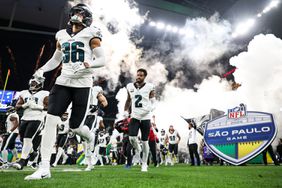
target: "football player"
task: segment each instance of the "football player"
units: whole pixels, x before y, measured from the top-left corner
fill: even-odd
[[[147,75],[147,71],[144,69],[138,69],[137,72],[136,82],[132,83],[129,83],[126,87],[128,94],[124,109],[125,115],[129,114],[129,109],[131,106],[131,120],[129,126],[129,139],[132,145],[139,154],[141,150],[137,137],[139,129],[141,130],[142,150],[142,162],[141,171],[146,173],[148,167],[147,162],[149,153],[149,149],[148,138],[150,130],[151,124],[150,119],[151,121],[151,113],[155,107],[155,92],[154,85],[150,83],[145,83],[145,79]]]
[[[94,146],[93,142],[94,140],[94,135],[87,126],[83,126],[87,111],[92,81],[93,69],[104,66],[105,64],[105,58],[103,50],[101,46],[102,35],[99,29],[91,25],[93,19],[91,10],[86,4],[78,4],[70,9],[68,27],[59,31],[56,33],[57,47],[52,57],[45,65],[35,72],[34,76],[40,76],[45,72],[53,70],[62,63],[61,75],[57,79],[50,93],[48,110],[44,132],[42,136],[41,150],[42,162],[38,170],[31,175],[26,177],[25,180],[29,180],[49,178],[51,177],[50,168],[50,160],[52,148],[55,143],[56,137],[56,127],[62,115],[67,109],[67,108],[72,101],[72,112],[70,116],[69,123],[70,129],[75,133],[79,135],[88,142],[89,150],[93,152]]]
[[[64,147],[67,142],[68,138],[69,126],[69,122],[68,113],[66,112],[62,115],[61,119],[61,123],[59,124],[58,125],[58,132],[56,144],[57,148],[57,152],[55,162],[51,165],[54,167],[56,167],[58,162],[62,155],[63,157],[62,165],[63,164],[65,164],[68,157],[65,153],[64,151]]]
[[[167,133],[166,139],[166,143],[168,143],[168,148],[170,156],[171,161],[171,165],[174,165],[174,162],[176,162],[178,151],[178,145],[180,141],[181,138],[178,132],[174,129],[173,125],[170,125],[168,135]]]
[[[106,159],[106,163],[108,163],[108,159],[106,155],[106,152],[107,146],[109,142],[109,134],[104,131],[106,130],[103,130],[99,132],[98,137],[98,144],[99,150],[98,157],[98,161],[100,161],[101,166],[105,165],[103,163],[103,159],[104,157]]]
[[[9,148],[12,152],[14,157],[17,159],[17,150],[15,147],[15,141],[19,133],[18,127],[19,125],[19,117],[15,110],[15,108],[11,106],[11,107],[8,108],[6,122],[5,124],[6,128],[6,132],[3,136],[3,141],[1,149],[1,151],[3,159],[3,163],[2,168],[6,168],[9,167],[8,160],[8,150]]]
[[[132,165],[132,155],[133,151],[132,150],[133,148],[131,144],[130,144],[128,132],[128,125],[130,121],[131,118],[129,117],[122,120],[116,122],[115,124],[115,128],[119,133],[123,133],[122,145],[122,149],[123,153],[126,157],[126,163],[125,167],[126,169],[130,169]]]
[[[160,150],[161,160],[161,164],[164,164],[166,162],[167,150],[166,138],[166,134],[164,129],[161,130],[160,141]]]
[[[29,90],[24,90],[20,92],[19,98],[16,104],[16,109],[23,108],[23,116],[21,117],[21,121],[19,131],[20,137],[23,144],[21,158],[18,162],[13,164],[13,168],[14,167],[19,170],[22,170],[25,165],[26,167],[28,157],[33,147],[33,141],[35,137],[39,135],[39,132],[43,124],[44,119],[45,115],[44,113],[44,109],[47,109],[49,92],[42,90],[45,78],[43,77],[33,77],[29,82]]]
[[[106,97],[103,94],[103,90],[100,86],[96,86],[94,82],[93,81],[93,86],[91,89],[91,94],[90,98],[89,109],[83,126],[87,126],[91,132],[93,132],[95,136],[94,140],[94,144],[95,144],[98,132],[97,131],[99,127],[99,126],[103,126],[103,118],[98,114],[99,106],[106,107],[108,104]],[[92,161],[93,153],[87,149],[90,146],[87,146],[87,142],[84,142],[83,145],[85,153],[85,159],[87,166],[86,171],[91,171],[94,167]],[[93,80],[94,81],[94,77]]]

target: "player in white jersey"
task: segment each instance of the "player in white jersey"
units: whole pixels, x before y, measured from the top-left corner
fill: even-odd
[[[106,97],[103,94],[103,90],[100,86],[96,86],[94,85],[95,83],[93,81],[93,86],[91,89],[91,94],[90,99],[89,108],[84,124],[84,126],[87,126],[91,132],[95,133],[94,144],[97,140],[98,133],[97,130],[98,130],[101,123],[103,124],[103,119],[102,117],[98,115],[99,106],[106,107],[108,104]],[[85,159],[87,166],[86,171],[91,171],[94,167],[92,161],[93,154],[92,152],[87,150],[88,147],[86,142],[83,143],[85,154]]]
[[[68,138],[69,128],[69,121],[68,114],[67,112],[63,114],[61,118],[61,122],[58,125],[58,132],[56,144],[57,148],[57,152],[56,156],[55,161],[52,165],[54,167],[56,167],[58,162],[62,155],[63,157],[62,165],[63,163],[64,165],[68,157],[65,153],[64,151],[64,147],[67,142]]]
[[[106,152],[107,146],[109,142],[109,137],[108,133],[105,132],[105,130],[103,130],[99,132],[98,137],[98,145],[99,149],[98,156],[98,162],[99,160],[102,167],[104,165],[103,160],[104,157],[106,159],[106,163],[108,163],[108,159],[106,155]]]
[[[95,149],[91,144],[94,140],[94,135],[87,127],[83,125],[87,112],[92,81],[93,69],[104,66],[105,64],[105,58],[101,43],[102,38],[100,30],[98,28],[91,26],[92,22],[92,13],[89,7],[84,4],[78,4],[70,9],[68,28],[58,31],[56,35],[57,43],[57,48],[52,57],[45,65],[35,72],[34,76],[40,76],[45,72],[53,70],[62,63],[61,75],[57,79],[50,93],[48,111],[44,133],[42,137],[41,149],[42,163],[37,171],[31,175],[26,177],[25,180],[42,179],[51,177],[50,168],[50,160],[52,148],[55,143],[56,137],[56,127],[62,115],[67,109],[67,108],[72,101],[72,112],[70,116],[69,125],[71,130],[86,140],[89,144],[91,150]]]
[[[12,152],[14,157],[17,159],[17,150],[15,147],[15,141],[19,133],[18,129],[19,123],[19,117],[17,113],[16,112],[14,107],[10,107],[7,112],[8,117],[7,115],[5,126],[6,126],[6,132],[3,136],[3,143],[1,147],[1,152],[3,159],[3,165],[0,167],[9,167],[8,160],[8,150],[9,148]]]
[[[23,108],[23,116],[21,117],[21,121],[19,131],[20,137],[23,144],[21,158],[17,163],[13,164],[13,167],[17,168],[18,170],[22,170],[27,163],[27,159],[33,147],[33,141],[35,137],[39,135],[39,132],[43,124],[44,119],[45,115],[44,113],[44,109],[47,109],[48,103],[48,98],[49,92],[42,90],[45,78],[43,77],[33,77],[29,82],[29,89],[21,91],[16,105],[16,109]]]
[[[161,134],[159,138],[161,139],[159,139],[160,143],[160,150],[161,160],[161,164],[164,164],[166,160],[167,152],[166,136],[165,131],[163,128],[161,131]]]
[[[178,145],[181,139],[181,138],[177,130],[174,129],[173,125],[170,125],[169,130],[166,137],[166,141],[168,144],[168,148],[170,156],[171,161],[171,165],[173,165],[176,160],[178,152]]]
[[[138,69],[137,74],[136,83],[129,83],[126,87],[128,95],[124,110],[125,111],[125,115],[129,114],[129,110],[131,106],[131,120],[129,124],[129,139],[134,149],[138,152],[142,151],[141,150],[137,137],[139,129],[141,130],[142,150],[143,151],[142,158],[142,164],[141,171],[146,173],[148,167],[147,162],[149,151],[148,138],[150,130],[151,124],[150,119],[151,121],[151,111],[153,111],[155,106],[155,90],[153,84],[145,83],[145,79],[147,75],[147,71],[144,69]]]

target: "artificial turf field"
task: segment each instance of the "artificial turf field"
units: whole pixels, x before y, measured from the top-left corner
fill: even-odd
[[[55,187],[66,188],[73,187],[77,188],[88,187],[97,187],[101,188],[105,187],[109,188],[116,187],[132,187],[136,188],[141,187],[147,188],[148,187],[175,188],[182,187],[195,188],[213,188],[211,187],[220,188],[234,187],[239,188],[257,188],[261,187],[266,188],[282,188],[282,166],[258,166],[254,165],[242,166],[207,166],[193,167],[182,164],[178,164],[174,166],[161,166],[158,168],[150,167],[148,173],[140,172],[140,167],[134,167],[129,170],[123,168],[123,166],[109,166],[97,167],[91,172],[83,172],[84,167],[76,166],[59,166],[51,170],[52,174],[52,178],[43,180],[31,181],[25,181],[23,180],[25,176],[30,174],[34,171],[31,168],[27,167],[22,171],[18,171],[13,169],[3,170],[0,171],[0,188],[8,188],[25,187],[30,188],[34,187],[38,188],[42,188],[46,187],[51,188]]]

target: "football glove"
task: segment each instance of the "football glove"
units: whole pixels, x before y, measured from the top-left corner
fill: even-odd
[[[72,68],[74,72],[74,73],[78,73],[77,72],[86,68],[84,65],[85,64],[81,62],[79,63],[74,63],[72,64]]]
[[[97,105],[93,105],[90,110],[91,113],[93,113],[97,111],[98,110],[98,106]]]

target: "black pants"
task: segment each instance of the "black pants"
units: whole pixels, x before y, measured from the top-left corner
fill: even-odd
[[[273,151],[273,149],[271,145],[270,145],[262,152],[263,156],[263,161],[266,166],[267,164],[267,157],[266,156],[268,151],[271,157],[274,162],[275,165],[279,165],[279,162],[277,160]]]
[[[72,102],[72,109],[70,118],[69,123],[70,128],[73,129],[79,128],[81,124],[83,124],[86,117],[86,113],[88,108],[88,102],[90,92],[90,88],[75,88],[58,85],[54,85],[51,91],[50,90],[48,105],[48,114],[54,115],[57,116],[62,116],[63,113],[65,113],[70,103]]]
[[[7,134],[3,136],[3,140],[2,147],[0,151],[7,150],[7,149],[11,149],[11,150],[15,148],[15,141],[18,135],[18,133],[10,133],[12,134]]]
[[[149,141],[149,145],[151,154],[152,154],[152,159],[155,167],[156,165],[157,167],[157,162],[156,147],[156,142],[154,141]]]
[[[150,120],[140,120],[133,118],[132,118],[129,124],[128,128],[129,134],[129,136],[136,136],[138,135],[139,127],[141,131],[141,140],[144,141],[148,141],[148,137],[150,132],[150,129],[151,125]]]
[[[34,139],[34,137],[38,134],[39,134],[42,124],[42,122],[38,120],[32,121],[21,120],[21,122],[19,130],[20,138],[23,143],[23,141],[24,138],[29,138]]]
[[[94,127],[95,129],[96,122],[97,120],[95,115],[87,115],[85,120],[84,125],[88,126],[90,131],[93,131]]]
[[[188,147],[191,161],[191,165],[195,165],[194,157],[196,157],[198,167],[200,164],[200,160],[198,152],[198,147],[196,143],[193,144],[189,144]]]
[[[62,147],[63,148],[67,142],[68,136],[68,134],[66,133],[64,134],[58,134],[57,137],[57,142],[56,140],[57,147]]]
[[[129,140],[130,139],[125,139],[127,140],[123,140],[123,150],[125,157],[126,155],[127,161],[127,165],[131,166],[132,164],[133,152],[132,150],[133,148]]]

